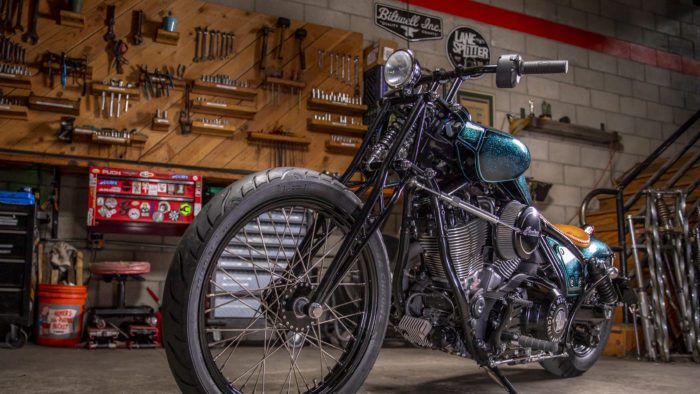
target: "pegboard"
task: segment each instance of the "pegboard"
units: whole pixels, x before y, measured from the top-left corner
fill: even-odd
[[[269,168],[273,161],[274,150],[247,140],[248,132],[268,132],[277,124],[309,140],[308,148],[303,154],[294,156],[296,166],[341,173],[351,160],[352,155],[331,153],[325,148],[332,135],[326,132],[309,130],[309,120],[320,112],[307,109],[313,88],[353,95],[354,86],[331,77],[329,53],[337,52],[359,57],[359,70],[363,70],[362,57],[363,34],[294,20],[285,32],[282,45],[283,60],[279,63],[273,54],[278,44],[278,30],[269,34],[267,67],[279,65],[286,77],[299,68],[298,50],[293,31],[302,26],[308,32],[304,42],[307,69],[304,74],[305,88],[278,93],[265,83],[265,73],[258,68],[262,40],[258,30],[264,25],[275,27],[277,17],[204,2],[123,0],[110,3],[116,5],[115,34],[129,43],[123,75],[117,75],[111,61],[110,44],[104,40],[106,11],[106,2],[86,1],[82,13],[86,19],[84,28],[60,26],[57,22],[58,10],[52,8],[56,2],[41,2],[38,30],[39,41],[36,45],[20,44],[27,49],[26,57],[32,71],[32,91],[35,95],[81,99],[81,111],[74,124],[134,129],[147,135],[148,139],[142,146],[103,145],[83,142],[67,143],[56,138],[61,114],[29,110],[28,120],[0,119],[0,158],[26,161],[85,166],[96,160],[114,165],[179,167],[222,178],[235,178],[234,170],[253,171]],[[117,78],[134,83],[138,82],[140,64],[147,65],[151,71],[155,67],[185,65],[185,80],[198,80],[201,75],[225,74],[233,79],[250,81],[250,87],[258,91],[254,101],[225,100],[234,104],[253,106],[256,111],[252,119],[228,118],[231,127],[239,131],[233,135],[227,136],[194,133],[183,135],[178,124],[178,114],[184,103],[182,88],[171,91],[170,96],[148,99],[131,100],[129,111],[109,120],[100,114],[100,95],[80,96],[81,88],[70,84],[64,91],[56,81],[53,88],[48,87],[45,73],[39,72],[42,56],[47,50],[73,57],[87,57],[92,73],[92,82]],[[236,53],[228,59],[194,63],[196,26],[236,33]],[[177,30],[181,36],[176,46],[154,42],[156,30],[169,11],[177,20]],[[132,10],[144,10],[143,43],[137,46],[131,44]],[[157,109],[167,110],[171,126],[165,131],[153,131],[150,126]],[[30,92],[25,89],[4,89],[6,95],[26,96]],[[325,53],[322,69],[318,61],[319,49]],[[226,174],[216,174],[217,169],[231,170]],[[21,42],[19,33],[12,36],[13,41]],[[25,1],[25,19],[29,1]],[[200,95],[192,93],[191,98],[195,99]]]

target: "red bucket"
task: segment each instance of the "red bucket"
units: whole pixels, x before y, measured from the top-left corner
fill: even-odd
[[[36,343],[42,345],[71,347],[80,343],[84,308],[87,297],[87,286],[74,286],[39,284],[38,301],[39,301]]]

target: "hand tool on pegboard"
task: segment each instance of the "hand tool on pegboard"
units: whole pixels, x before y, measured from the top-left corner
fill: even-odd
[[[114,30],[116,6],[113,4],[107,6],[107,11],[106,15],[105,24],[107,27],[107,31],[103,37],[104,41],[109,42],[113,41],[116,37]]]
[[[192,124],[192,120],[190,116],[191,106],[190,94],[191,90],[191,85],[188,81],[185,86],[185,92],[183,96],[183,102],[184,108],[180,111],[179,118],[179,122],[182,134],[187,134],[191,133]]]
[[[142,31],[144,19],[144,14],[143,10],[133,10],[132,13],[132,32],[131,37],[132,37],[131,41],[133,45],[138,46],[143,42],[143,38]]]
[[[128,45],[125,41],[120,39],[115,42],[112,47],[112,50],[114,58],[114,62],[117,74],[123,74],[123,65],[129,63],[125,56],[128,50]]]
[[[29,43],[33,45],[37,43],[39,39],[37,32],[37,28],[39,5],[39,0],[30,0],[29,6],[28,19],[28,27],[27,32],[22,35],[22,40]]]
[[[355,56],[353,61],[354,67],[354,94],[355,98],[359,98],[360,96],[359,72],[359,56]]]
[[[284,40],[285,33],[286,29],[290,27],[291,23],[290,19],[281,17],[277,19],[276,25],[278,30],[278,40],[276,50],[276,58],[280,63],[283,59],[283,52],[282,52]]]

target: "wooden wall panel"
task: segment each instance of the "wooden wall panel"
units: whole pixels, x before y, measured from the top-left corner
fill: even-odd
[[[362,61],[362,34],[293,20],[285,35],[283,47],[284,61],[280,66],[287,76],[299,67],[294,29],[304,27],[309,33],[304,41],[307,69],[305,73],[306,88],[295,94],[281,93],[279,103],[273,102],[273,94],[263,82],[265,74],[257,68],[262,44],[257,30],[265,24],[274,28],[277,17],[239,10],[215,4],[182,0],[166,1],[115,0],[117,14],[115,32],[118,38],[127,39],[131,28],[132,11],[140,9],[145,12],[144,43],[139,46],[129,45],[124,75],[117,75],[110,63],[109,44],[103,40],[106,2],[84,1],[85,28],[81,29],[58,25],[46,3],[42,2],[38,31],[40,38],[38,45],[21,44],[27,48],[27,59],[33,62],[32,92],[40,96],[80,98],[80,87],[70,86],[62,91],[58,77],[52,90],[44,81],[45,75],[37,70],[41,57],[47,50],[73,57],[87,56],[93,71],[93,81],[115,78],[135,83],[138,78],[138,66],[145,63],[151,71],[156,67],[186,65],[185,78],[194,80],[205,74],[225,74],[234,79],[248,79],[259,92],[254,104],[258,112],[253,120],[228,118],[232,124],[243,129],[231,138],[193,133],[186,135],[181,134],[176,116],[183,105],[182,91],[171,92],[170,96],[148,100],[130,101],[130,109],[119,118],[108,119],[99,115],[99,96],[82,96],[81,115],[77,117],[76,125],[88,124],[101,127],[134,128],[148,135],[148,141],[142,148],[91,144],[82,142],[66,143],[56,139],[61,114],[30,110],[29,121],[0,120],[0,159],[61,163],[60,156],[83,159],[72,161],[73,166],[89,164],[91,160],[105,160],[117,167],[122,159],[136,165],[140,162],[153,166],[182,166],[189,169],[196,168],[254,171],[270,167],[272,149],[248,143],[245,130],[267,132],[278,122],[294,133],[309,137],[311,141],[303,160],[295,165],[316,169],[342,172],[350,160],[351,156],[330,154],[325,151],[325,143],[330,134],[307,131],[305,122],[317,112],[307,110],[306,103],[313,87],[353,94],[353,87],[329,77],[329,57],[325,58],[323,70],[318,68],[317,51],[349,53],[360,58],[359,70],[363,70]],[[194,47],[194,29],[197,25],[236,33],[237,53],[226,60],[193,63]],[[153,42],[154,33],[162,18],[169,10],[177,17],[180,40],[177,47]],[[157,108],[168,111],[172,127],[167,131],[154,131],[150,129],[151,120]],[[268,49],[268,66],[278,65],[272,54],[276,47],[278,35],[276,31],[270,34]],[[28,95],[28,90],[4,90],[8,95]],[[222,178],[237,177],[229,174],[222,174]],[[43,160],[36,159],[37,154],[44,155]],[[18,33],[12,40],[20,41]]]

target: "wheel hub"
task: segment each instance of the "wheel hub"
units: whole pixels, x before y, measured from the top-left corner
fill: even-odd
[[[310,331],[313,320],[306,312],[309,302],[308,297],[312,289],[311,284],[304,282],[288,286],[282,286],[281,290],[273,290],[281,288],[277,284],[267,295],[264,299],[264,303],[267,308],[268,319],[279,328],[301,333],[305,333]]]

